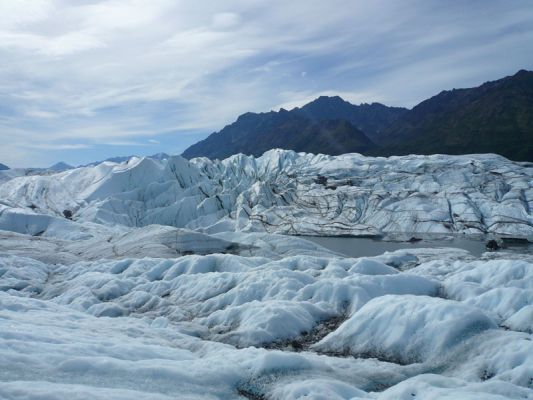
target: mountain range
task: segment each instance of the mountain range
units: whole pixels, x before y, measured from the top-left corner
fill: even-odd
[[[280,148],[313,153],[324,153],[336,155],[348,152],[365,152],[370,150],[376,145],[362,131],[346,120],[340,119],[312,119],[299,113],[299,109],[290,111],[282,109],[278,112],[273,111],[266,113],[247,113],[240,116],[235,123],[227,126],[219,132],[212,134],[206,139],[192,146],[183,153],[183,157],[190,158],[200,156],[222,159],[237,153],[258,156],[273,148]],[[322,102],[322,98],[315,100]],[[344,102],[341,98],[337,100]]]
[[[335,155],[354,152],[377,156],[444,153],[449,154],[496,153],[517,161],[533,161],[533,72],[522,70],[513,75],[472,88],[444,91],[422,102],[411,109],[387,106],[378,103],[354,105],[337,96],[330,97],[322,96],[299,108],[261,113],[247,113],[240,116],[236,121],[186,149],[182,155],[188,159],[201,156],[222,159],[237,153],[258,156],[273,148],[291,149],[295,151]]]
[[[134,157],[142,157],[138,155],[130,155],[128,156],[121,156],[113,157],[102,160],[97,161],[86,164],[75,166],[66,163],[62,161],[56,163],[48,167],[44,168],[29,168],[17,169],[20,171],[25,170],[27,174],[53,172],[61,172],[75,168],[95,166],[105,162],[121,163],[129,160]],[[168,159],[171,155],[161,152],[151,155],[145,157],[151,159],[160,161]],[[0,171],[5,170],[11,169],[5,165],[0,163]]]
[[[134,157],[140,157],[137,155],[131,155],[127,156],[120,156],[108,158],[107,159],[94,162],[82,165],[80,165],[76,168],[83,167],[95,166],[103,162],[108,162],[121,163],[129,160]],[[161,152],[145,157],[152,159],[161,161],[162,160],[168,159],[170,156],[166,153]],[[73,168],[75,167],[70,167]]]
[[[47,168],[48,170],[56,172],[60,172],[74,168],[75,167],[71,165],[61,161]]]

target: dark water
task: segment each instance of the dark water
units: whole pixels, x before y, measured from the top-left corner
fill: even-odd
[[[393,251],[401,249],[426,248],[458,248],[466,250],[476,257],[487,251],[485,245],[490,238],[482,236],[448,235],[413,235],[422,240],[414,242],[410,242],[396,238],[387,238],[383,239],[375,238],[305,236],[305,238],[326,248],[335,252],[343,254],[349,257],[367,257],[380,255],[387,251]],[[506,248],[500,250],[507,251],[533,254],[533,244],[505,244]]]

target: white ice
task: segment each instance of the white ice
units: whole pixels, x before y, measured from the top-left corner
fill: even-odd
[[[301,238],[282,234],[380,234],[386,232],[497,233],[527,236],[533,234],[533,168],[494,155],[369,158],[354,154],[335,157],[274,150],[257,159],[240,155],[221,161],[172,157],[167,161],[134,158],[121,164],[108,162],[55,174],[3,174],[0,181],[0,398],[9,400],[178,399],[533,399],[533,257],[527,254],[498,252],[477,257],[459,249],[411,249],[365,258],[347,258]],[[63,210],[73,211],[72,220],[65,218]]]

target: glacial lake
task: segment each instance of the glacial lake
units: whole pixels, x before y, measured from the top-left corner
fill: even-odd
[[[320,245],[332,251],[351,257],[368,257],[380,255],[387,251],[393,251],[401,249],[426,248],[460,248],[468,251],[477,258],[487,251],[485,246],[487,242],[491,237],[482,236],[448,235],[414,234],[402,240],[395,238],[375,238],[341,237],[302,236],[304,238]],[[533,254],[533,243],[526,244],[506,243],[504,248],[499,251]],[[422,240],[414,242],[406,241],[411,236]]]

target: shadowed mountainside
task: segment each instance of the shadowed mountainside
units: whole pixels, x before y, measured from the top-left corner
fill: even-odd
[[[385,146],[372,153],[379,155],[428,154],[443,153],[447,154],[496,153],[515,160],[526,160],[533,161],[533,72],[521,70],[517,74],[470,89],[456,89],[443,92],[421,103],[395,121],[381,134],[374,139]]]
[[[200,156],[222,159],[237,153],[258,156],[273,148],[291,149],[295,151],[335,155],[354,152],[380,156],[415,154],[449,154],[496,153],[517,161],[533,161],[533,72],[522,70],[514,75],[473,88],[444,91],[410,109],[390,107],[377,103],[353,105],[337,96],[331,97],[322,96],[300,108],[262,113],[247,113],[240,116],[236,121],[185,150],[183,156],[189,159]]]

